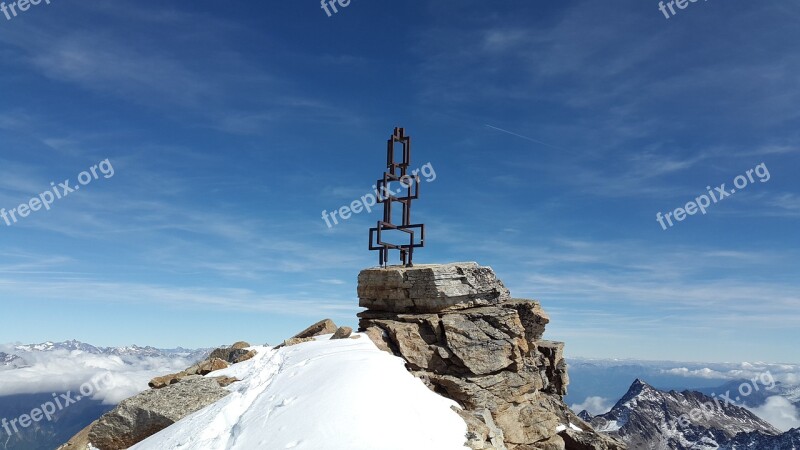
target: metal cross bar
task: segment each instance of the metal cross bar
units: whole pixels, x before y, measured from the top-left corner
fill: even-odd
[[[389,250],[399,250],[402,264],[410,268],[413,264],[413,253],[415,248],[424,247],[425,229],[424,224],[410,224],[412,201],[419,198],[420,180],[419,175],[408,175],[411,156],[411,136],[406,136],[404,128],[395,128],[393,134],[388,141],[386,171],[381,179],[376,184],[379,204],[383,204],[383,219],[377,222],[377,227],[370,228],[369,243],[369,249],[379,251],[379,265],[384,268],[388,263]],[[409,240],[407,244],[401,243],[392,243],[384,240],[384,233],[388,229],[408,234]],[[394,203],[399,203],[402,208],[401,225],[392,223],[392,207]],[[402,189],[396,190],[392,189],[392,183],[399,183]],[[395,160],[396,156],[402,156],[400,163]],[[405,196],[396,196],[405,190]],[[398,145],[403,148],[398,149]]]

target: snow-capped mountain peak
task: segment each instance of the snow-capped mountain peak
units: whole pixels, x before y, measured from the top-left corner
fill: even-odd
[[[582,418],[587,419],[597,429],[626,441],[630,448],[666,448],[678,450],[701,449],[717,449],[743,434],[749,434],[771,438],[782,434],[778,430],[746,409],[727,403],[716,397],[710,397],[698,392],[688,391],[681,392],[671,391],[667,392],[658,390],[638,378],[618,403],[607,413],[594,417],[583,411]]]
[[[24,366],[25,364],[24,360],[16,355],[4,353],[5,352],[0,352],[0,368],[5,367],[10,367],[15,368]]]
[[[180,347],[173,349],[160,349],[150,346],[141,346],[135,345],[116,347],[97,347],[74,339],[61,342],[56,342],[48,341],[36,344],[22,344],[13,346],[13,348],[6,351],[13,351],[18,354],[22,354],[36,352],[54,352],[58,351],[73,352],[79,352],[97,355],[122,356],[146,358],[160,357],[175,358],[190,358],[201,359],[210,349],[189,350]]]

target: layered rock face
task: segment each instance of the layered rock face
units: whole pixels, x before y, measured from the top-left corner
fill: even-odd
[[[473,449],[522,450],[625,449],[623,444],[601,435],[572,413],[563,401],[568,383],[567,369],[563,354],[564,343],[542,340],[549,318],[536,300],[512,299],[508,290],[490,268],[473,263],[456,263],[443,265],[419,265],[411,268],[397,267],[366,269],[359,276],[358,292],[361,306],[369,309],[359,314],[360,328],[381,348],[405,359],[408,368],[433,390],[460,403],[463,408],[459,412],[468,424],[468,445]]]

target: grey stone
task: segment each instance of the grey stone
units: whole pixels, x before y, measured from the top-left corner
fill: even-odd
[[[139,442],[169,426],[186,416],[203,408],[219,400],[231,392],[219,386],[218,380],[196,376],[190,376],[177,383],[158,390],[149,390],[123,401],[115,408],[101,417],[88,432],[88,441],[101,450],[110,450],[125,449]]]
[[[314,341],[316,339],[313,337],[306,337],[304,338],[291,338],[286,340],[281,344],[276,348],[284,347],[287,347],[296,345],[308,342]]]
[[[351,327],[345,327],[347,326],[343,327],[339,327],[331,338],[332,340],[345,339],[349,338],[351,336],[352,332],[353,331]]]
[[[542,364],[541,369],[545,376],[545,379],[549,381],[546,387],[547,391],[555,394],[566,395],[569,380],[566,361],[563,356],[564,342],[558,342],[543,340],[536,343],[537,350],[542,357]]]
[[[388,337],[387,333],[379,327],[375,326],[371,326],[364,329],[363,331],[370,339],[376,346],[379,349],[393,354],[393,351],[390,346],[391,342]]]
[[[243,354],[240,353],[236,355],[231,359],[233,359],[232,364],[237,364],[248,360],[251,359],[257,355],[257,354],[256,350],[248,350],[250,351],[244,350],[247,352]],[[238,348],[236,352],[240,351]]]
[[[568,428],[559,433],[565,443],[566,450],[624,450],[627,448],[625,444],[613,438],[600,433],[594,432],[593,430],[585,431],[579,431]]]
[[[428,330],[419,323],[411,323],[387,320],[372,322],[378,328],[385,331],[388,335],[393,347],[397,349],[399,353],[405,359],[407,363],[416,368],[423,369],[433,369],[436,364],[440,364],[440,358],[435,346],[437,341],[435,334]]]
[[[366,269],[359,274],[358,293],[360,305],[374,311],[428,313],[454,310],[499,303],[510,298],[509,291],[495,275],[491,268],[481,267],[475,262],[438,265],[417,265],[413,267],[395,267]]]
[[[250,351],[246,349],[249,345],[245,342],[238,342],[230,347],[223,347],[213,350],[208,356],[207,360],[217,358],[226,361],[227,363],[234,364],[246,360],[246,356],[252,352],[253,352],[250,358],[255,355],[254,351]]]
[[[507,290],[490,269],[473,263],[458,263],[438,266],[417,266],[410,268],[367,269],[358,276],[360,305],[369,309],[359,313],[359,328],[381,349],[404,359],[410,371],[434,391],[459,403],[457,411],[467,424],[466,446],[474,450],[620,450],[626,447],[616,447],[570,412],[563,400],[569,380],[563,353],[564,343],[542,340],[549,318],[538,301],[511,298]],[[567,432],[558,433],[557,428],[571,423],[582,423],[582,436]]]
[[[222,359],[216,358],[210,358],[199,364],[197,371],[197,375],[206,375],[210,373],[215,371],[224,369],[229,367],[228,363]]]
[[[324,319],[312,325],[306,329],[292,337],[297,339],[310,338],[322,335],[335,333],[337,330],[337,326],[332,320],[328,319]]]
[[[513,299],[510,301],[503,303],[503,307],[512,308],[516,310],[525,329],[526,337],[531,344],[542,339],[546,326],[550,321],[549,317],[542,308],[539,302],[535,300],[519,299]]]
[[[449,350],[475,375],[483,375],[505,369],[514,364],[521,361],[523,354],[527,352],[527,343],[524,339],[524,331],[515,312],[511,309],[497,308],[481,308],[465,313],[446,314],[441,318]]]

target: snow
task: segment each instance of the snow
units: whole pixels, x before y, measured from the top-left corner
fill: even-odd
[[[618,431],[621,427],[621,426],[617,420],[612,420],[607,422],[601,426],[596,428],[597,430],[598,431],[606,433],[610,433],[616,431]]]
[[[580,432],[584,431],[583,430],[577,426],[569,422],[569,429]],[[563,425],[558,425],[556,428],[556,433],[560,433],[568,428],[567,426],[562,424]]]
[[[433,392],[406,370],[402,360],[377,349],[367,336],[362,335],[360,339],[318,340],[276,350],[270,347],[252,347],[259,353],[253,359],[210,374],[214,376],[232,376],[243,380],[228,386],[232,394],[184,419],[131,448],[137,450],[179,449],[184,450],[261,449],[392,450],[409,449],[434,450],[465,449],[466,424],[452,408],[456,403]]]

